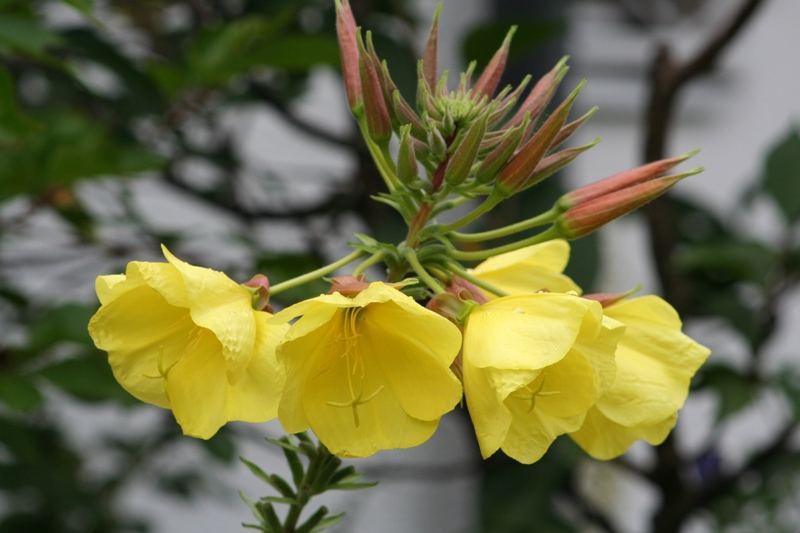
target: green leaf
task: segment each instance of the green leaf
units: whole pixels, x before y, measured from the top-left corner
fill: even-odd
[[[800,136],[797,130],[791,130],[783,140],[773,147],[766,161],[762,177],[762,188],[775,202],[790,222],[796,222],[800,216]]]
[[[22,376],[6,375],[0,374],[0,402],[4,403],[8,408],[18,411],[30,411],[40,406],[43,400],[42,396],[38,390],[29,378]]]
[[[321,520],[311,531],[311,533],[317,533],[325,530],[339,523],[345,515],[345,512],[329,516]]]
[[[47,48],[59,43],[59,39],[57,35],[51,32],[36,18],[18,15],[0,14],[0,52],[6,48],[36,56],[42,56]]]
[[[688,246],[679,251],[676,260],[676,267],[686,274],[702,274],[712,277],[716,283],[727,283],[739,281],[747,281],[763,284],[766,280],[768,275],[777,264],[777,253],[767,246],[761,243],[752,241],[732,241],[728,242],[706,242],[701,244]]]
[[[110,400],[116,400],[128,404],[137,404],[131,396],[117,383],[105,358],[96,352],[92,354],[69,359],[56,363],[41,370],[40,375],[65,392],[79,399],[90,402],[98,402]]]

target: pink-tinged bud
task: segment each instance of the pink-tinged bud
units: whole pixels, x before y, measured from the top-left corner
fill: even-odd
[[[395,116],[400,124],[410,124],[412,127],[412,131],[417,138],[425,138],[426,132],[425,128],[420,118],[407,101],[402,96],[399,90],[393,93],[393,107]]]
[[[476,173],[476,180],[481,183],[487,183],[494,179],[515,152],[521,142],[523,135],[527,128],[529,123],[529,119],[527,119],[518,126],[510,130],[494,149],[483,159]]]
[[[525,184],[551,146],[558,133],[564,124],[575,101],[586,82],[582,81],[548,118],[534,135],[519,151],[500,172],[497,181],[498,190],[504,194],[512,194]]]
[[[553,142],[553,147],[557,147],[566,141],[598,111],[599,107],[594,106],[582,116],[575,120],[565,125],[560,131]]]
[[[387,143],[392,133],[391,122],[378,70],[379,66],[367,51],[359,35],[357,40],[359,53],[359,68],[368,133],[373,141],[380,143]],[[367,32],[367,40],[371,49],[371,32]]]
[[[637,286],[625,292],[609,293],[596,293],[583,295],[582,297],[590,300],[597,301],[605,308],[609,307],[633,295],[641,290],[641,286]]]
[[[457,276],[452,278],[450,285],[446,289],[447,292],[456,296],[463,300],[473,300],[480,305],[489,301],[485,295],[478,287],[466,280]]]
[[[400,182],[408,186],[412,185],[418,178],[418,169],[416,156],[410,133],[411,129],[411,125],[406,125],[401,128],[400,142],[397,159],[397,176]]]
[[[439,27],[439,21],[443,5],[440,1],[436,7],[434,13],[432,23],[422,58],[424,79],[428,85],[429,89],[433,90],[436,84],[437,78],[437,63],[438,49]]]
[[[515,125],[521,122],[527,113],[534,121],[544,110],[550,102],[558,87],[565,76],[569,69],[567,62],[568,58],[564,57],[557,63],[555,67],[537,82],[527,97],[520,106],[517,112],[508,123],[511,125]]]
[[[256,274],[249,280],[242,284],[253,292],[253,308],[259,310],[269,310],[270,287],[270,283],[266,275],[260,274]]]
[[[332,278],[331,287],[328,294],[332,294],[337,292],[345,296],[352,297],[369,287],[369,283],[364,275],[355,276],[345,275]]]
[[[445,182],[452,186],[461,184],[468,176],[477,157],[481,142],[486,131],[487,123],[487,115],[485,114],[473,123],[455,150],[448,163],[445,172]]]
[[[507,63],[511,40],[517,30],[517,25],[510,28],[501,46],[490,60],[473,88],[473,97],[487,96],[491,98],[497,88]]]
[[[426,306],[429,309],[446,318],[457,325],[462,327],[470,313],[477,303],[469,299],[462,299],[461,296],[446,292],[436,295],[430,300]]]
[[[539,163],[534,171],[521,186],[520,191],[534,186],[556,173],[570,164],[580,155],[595,146],[600,142],[601,138],[597,138],[589,143],[581,146],[565,149],[554,153],[543,158]]]
[[[661,160],[618,173],[572,191],[563,196],[558,202],[559,207],[565,209],[582,204],[593,199],[624,189],[659,178],[675,166],[698,154],[698,149],[673,158]]]
[[[664,193],[679,181],[687,177],[702,172],[703,168],[697,168],[684,173],[650,180],[588,200],[562,213],[556,221],[555,226],[563,238],[572,239],[588,235],[606,224],[631,212],[648,203]]]
[[[362,102],[360,73],[359,72],[359,55],[357,41],[357,29],[354,17],[348,0],[336,0],[336,27],[340,53],[343,77],[350,110],[355,110]]]

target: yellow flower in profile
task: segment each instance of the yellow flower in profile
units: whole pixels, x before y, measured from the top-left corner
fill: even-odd
[[[311,428],[320,440],[337,456],[364,457],[383,449],[412,447],[424,442],[433,434],[441,417],[458,403],[462,395],[461,384],[449,368],[462,345],[459,329],[444,318],[423,307],[398,290],[384,283],[375,282],[352,298],[336,293],[323,295],[296,304],[275,315],[278,320],[298,319],[292,325],[278,348],[278,358],[286,367],[286,385],[279,409],[279,419],[287,432],[294,433]]]
[[[184,433],[198,438],[210,438],[227,421],[263,422],[275,417],[284,378],[276,359],[275,349],[287,326],[274,323],[269,314],[252,309],[252,293],[220,272],[187,264],[162,247],[167,263],[129,262],[125,274],[97,277],[96,288],[101,307],[90,321],[89,332],[97,347],[107,352],[115,378],[131,394],[142,401],[172,410]]]
[[[567,241],[556,239],[489,258],[473,269],[470,273],[508,294],[519,294],[535,292],[542,290],[564,293],[573,292],[580,295],[581,289],[567,276],[563,272],[569,260],[570,247]]]
[[[626,325],[626,329],[616,351],[617,374],[613,385],[589,412],[582,428],[570,436],[589,454],[597,459],[610,459],[623,454],[635,440],[643,439],[655,445],[662,443],[675,424],[678,410],[682,407],[687,397],[692,377],[709,356],[710,351],[681,332],[681,321],[676,311],[664,300],[656,296],[646,296],[622,301],[605,308],[605,314]]]
[[[575,431],[581,427],[587,412],[614,380],[614,352],[623,328],[618,323],[604,318],[600,304],[571,295],[547,293],[498,298],[475,308],[467,319],[463,349],[463,374],[465,397],[484,459],[500,449],[523,464],[537,461],[559,435]]]
[[[582,427],[570,436],[587,452],[597,459],[611,459],[624,453],[635,440],[643,439],[653,444],[660,444],[674,427],[678,411],[683,405],[688,394],[690,380],[709,355],[710,351],[681,332],[681,321],[676,311],[664,300],[655,296],[646,296],[616,303],[604,309],[604,315],[624,325],[626,329],[615,354],[616,376],[614,383],[589,411]],[[490,278],[482,274],[488,261],[474,269],[477,276],[513,294],[531,294],[542,287],[540,268],[527,268],[523,258],[541,254],[543,249],[552,254],[551,265],[559,264],[558,259],[566,261],[569,255],[569,245],[564,241],[553,241],[492,258],[496,262],[506,265],[506,270]]]

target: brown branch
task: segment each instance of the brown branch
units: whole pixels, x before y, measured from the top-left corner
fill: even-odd
[[[764,4],[764,0],[743,0],[731,18],[716,31],[711,36],[695,55],[684,61],[676,60],[667,44],[659,46],[653,59],[650,71],[651,89],[645,115],[646,133],[643,149],[645,162],[665,158],[667,141],[674,121],[676,104],[681,90],[692,81],[715,68],[724,52],[752,19],[758,8]],[[686,465],[675,448],[673,439],[669,438],[657,450],[657,465],[649,477],[659,487],[663,502],[653,518],[653,531],[657,533],[672,533],[678,531],[691,512],[713,500],[717,490],[693,494],[683,477]],[[672,266],[672,256],[679,242],[673,209],[666,197],[652,203],[644,209],[648,224],[653,257],[665,297],[684,315],[689,309],[690,288]],[[744,472],[740,471],[730,474],[735,481]],[[687,497],[692,503],[687,506]]]

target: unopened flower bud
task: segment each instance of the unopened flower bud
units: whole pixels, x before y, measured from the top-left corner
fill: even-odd
[[[401,136],[397,164],[397,177],[404,185],[410,185],[417,182],[418,172],[417,161],[414,148],[411,137],[411,125],[404,125],[401,130]]]
[[[476,173],[476,180],[481,183],[488,183],[493,180],[515,152],[521,143],[524,133],[529,125],[530,119],[526,118],[521,124],[509,130],[501,141],[497,145],[482,161]]]
[[[563,210],[571,207],[580,205],[588,201],[629,187],[656,179],[662,176],[671,169],[682,162],[696,155],[699,152],[695,150],[676,157],[657,161],[618,173],[577,189],[566,194],[557,203]]]
[[[437,75],[437,59],[438,51],[439,21],[443,5],[440,1],[435,9],[431,26],[422,59],[423,65],[423,77],[432,91],[436,83]]]
[[[516,25],[510,28],[501,46],[496,52],[487,65],[473,88],[473,96],[478,97],[483,94],[488,97],[492,97],[500,81],[507,62],[511,41],[517,29]]]
[[[347,275],[332,277],[329,295],[337,292],[345,296],[351,297],[355,296],[369,287],[369,283],[364,275],[355,276]]]
[[[448,163],[445,173],[445,182],[452,186],[458,185],[463,182],[468,177],[477,156],[480,146],[482,140],[486,131],[487,117],[485,113],[484,116],[475,121],[471,126],[455,150]]]
[[[498,190],[502,193],[507,195],[515,193],[522,186],[535,170],[537,166],[549,149],[564,124],[575,101],[586,82],[581,82],[548,118],[534,135],[519,151],[500,172],[497,181]]]
[[[336,29],[339,46],[343,77],[346,93],[351,110],[355,110],[362,103],[361,86],[361,80],[359,70],[359,55],[357,41],[357,29],[353,14],[348,0],[336,0]]]
[[[527,97],[520,106],[517,112],[509,122],[510,125],[515,125],[521,122],[527,113],[534,120],[541,114],[550,102],[558,87],[565,76],[569,69],[567,62],[568,58],[564,57],[557,63],[555,67],[537,82]]]
[[[379,143],[388,142],[392,132],[390,118],[378,72],[378,66],[367,51],[362,40],[358,37],[359,63],[359,69],[361,80],[365,113],[367,122],[367,129],[372,140]],[[367,31],[367,40],[371,43],[371,33]]]
[[[558,134],[553,142],[552,147],[557,147],[566,141],[596,113],[600,109],[596,106],[592,106],[584,115],[562,127]]]
[[[534,186],[566,167],[580,155],[595,146],[600,142],[601,138],[597,138],[589,143],[581,146],[565,149],[554,153],[543,158],[539,163],[534,171],[521,186],[519,190],[523,190]]]
[[[681,174],[658,178],[631,186],[608,194],[585,201],[561,214],[554,225],[564,238],[573,239],[590,234],[604,225],[637,209],[655,199],[681,180],[687,177],[702,172],[703,168],[697,168]]]
[[[418,138],[425,139],[425,128],[420,118],[397,89],[395,90],[392,97],[394,114],[400,124],[410,124],[414,135]]]
[[[448,145],[438,128],[431,122],[429,122],[428,133],[428,144],[432,156],[437,160],[441,161],[445,159],[447,152]]]
[[[425,307],[446,318],[457,325],[462,326],[472,310],[478,303],[469,299],[462,299],[461,295],[457,295],[448,292],[435,295]]]
[[[268,277],[262,274],[257,274],[242,285],[250,289],[253,294],[253,308],[257,310],[270,310],[269,297],[270,299],[270,283]]]

